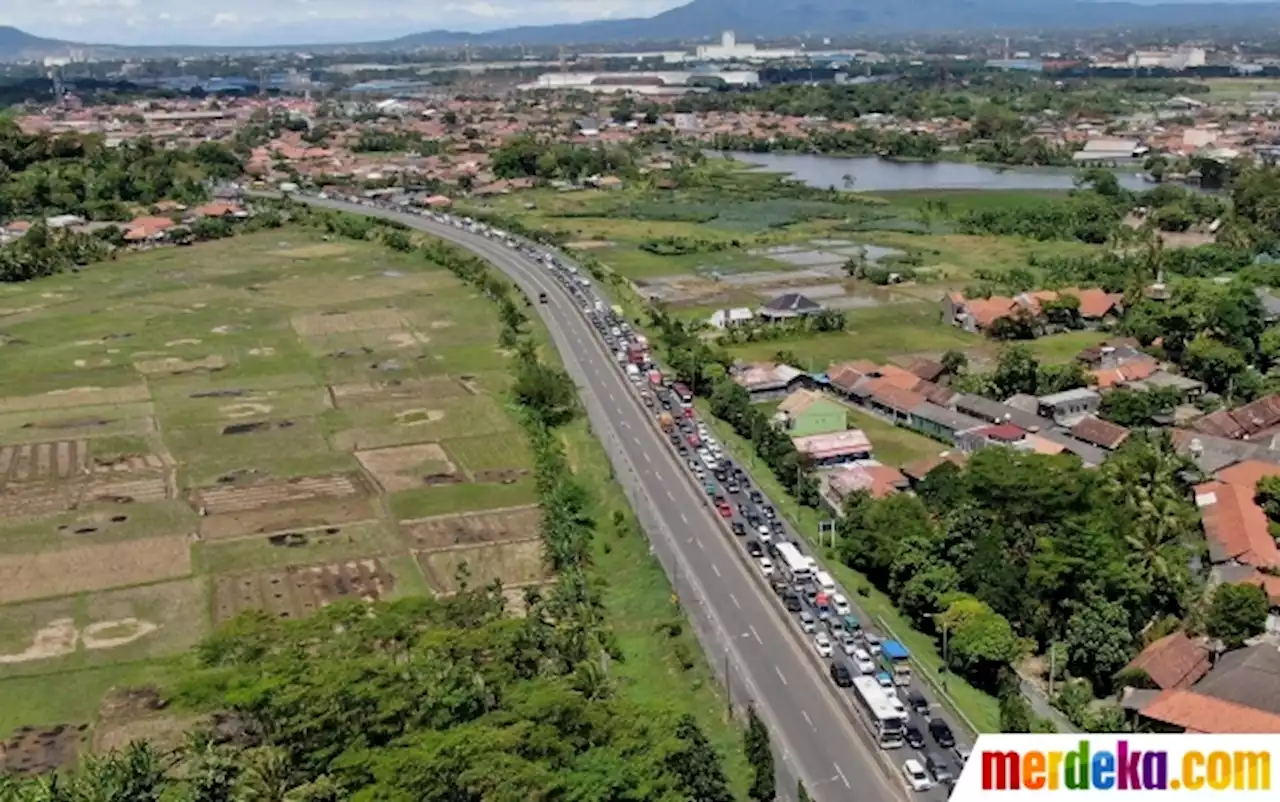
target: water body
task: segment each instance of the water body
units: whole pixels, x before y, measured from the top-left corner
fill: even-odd
[[[770,171],[784,173],[815,188],[844,188],[843,177],[847,173],[854,178],[853,191],[861,192],[944,189],[965,190],[1070,190],[1078,171],[1067,168],[1048,168],[1002,169],[987,165],[951,162],[896,162],[873,157],[856,157],[850,158],[805,154],[763,153],[735,153],[728,154],[741,162],[758,165]],[[1147,190],[1155,186],[1131,172],[1116,171],[1119,183],[1130,190]]]

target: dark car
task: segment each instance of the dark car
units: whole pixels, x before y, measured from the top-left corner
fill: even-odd
[[[538,297],[539,303],[546,304],[548,301],[548,296],[546,292],[540,292]]]
[[[831,664],[829,671],[831,677],[837,686],[842,687],[851,687],[853,683],[853,676],[848,666],[844,662],[836,661]]]
[[[904,738],[909,747],[915,749],[920,749],[924,747],[925,743],[925,739],[921,730],[916,726],[912,724],[906,727],[904,734]]]
[[[732,533],[736,536],[745,536],[746,533],[744,524],[740,521],[733,521],[731,524]]]
[[[772,505],[768,505],[763,508],[763,514],[766,519],[772,520],[776,518],[776,510]]]
[[[752,490],[749,495],[750,500],[754,503],[759,504],[763,502],[763,497],[759,490]]]
[[[746,543],[746,549],[751,557],[761,557],[764,553],[763,549],[758,541],[754,540],[748,540]]]
[[[783,595],[782,599],[785,607],[789,612],[795,613],[800,612],[803,608],[803,604],[801,598],[796,594],[792,592],[788,592]]]
[[[740,491],[740,487],[734,479],[730,478],[725,485],[726,492],[732,494],[736,494]]]
[[[926,752],[924,756],[925,767],[936,783],[949,785],[955,782],[955,776],[949,763],[937,753],[933,752]]]
[[[926,697],[919,691],[912,690],[908,693],[906,702],[909,709],[921,717],[928,717],[930,710],[930,705]]]
[[[770,585],[775,595],[782,597],[785,593],[789,591],[789,586],[784,580],[777,578],[770,579]]]
[[[939,718],[930,719],[928,726],[930,734],[938,745],[948,749],[954,747],[956,743],[954,735],[948,724],[943,720]]]

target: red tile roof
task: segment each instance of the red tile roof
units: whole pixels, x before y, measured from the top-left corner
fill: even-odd
[[[995,440],[1003,442],[1015,442],[1022,439],[1026,436],[1027,432],[1016,425],[1007,423],[988,426],[977,429],[975,433],[983,436],[991,440]]]
[[[1201,510],[1203,530],[1210,545],[1210,559],[1216,563],[1233,561],[1257,567],[1280,567],[1280,551],[1270,533],[1268,518],[1254,500],[1255,488],[1210,481],[1195,488],[1196,501]]]
[[[1106,389],[1123,383],[1145,379],[1149,377],[1160,368],[1156,360],[1144,359],[1142,360],[1135,360],[1115,368],[1094,370],[1090,372],[1094,379],[1094,385],[1100,389]]]
[[[1188,732],[1217,734],[1272,733],[1280,732],[1280,715],[1275,714],[1195,693],[1185,689],[1171,689],[1164,692],[1140,711],[1144,717],[1182,728]]]
[[[1194,642],[1180,631],[1164,637],[1148,645],[1126,666],[1126,670],[1131,669],[1142,670],[1162,690],[1190,687],[1207,673],[1211,666],[1208,649]]]
[[[885,378],[878,378],[870,381],[867,386],[873,399],[880,404],[905,413],[917,407],[926,400],[922,395],[894,385],[891,381]]]
[[[945,455],[938,455],[925,458],[908,463],[902,466],[901,471],[904,475],[913,480],[918,481],[923,479],[936,468],[946,462],[961,466],[966,462],[966,456],[961,452],[951,452]]]
[[[1074,426],[1071,430],[1071,435],[1077,439],[1111,450],[1118,448],[1130,434],[1129,430],[1122,426],[1093,417],[1086,417]]]
[[[1243,439],[1280,424],[1280,394],[1268,396],[1233,410],[1222,410],[1200,418],[1192,424],[1192,428],[1203,433],[1233,439]]]

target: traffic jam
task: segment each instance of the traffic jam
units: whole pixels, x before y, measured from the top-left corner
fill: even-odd
[[[905,784],[918,793],[938,788],[949,794],[970,751],[913,680],[909,653],[902,644],[873,632],[845,593],[805,548],[761,490],[754,486],[747,472],[734,462],[695,409],[690,388],[665,376],[651,358],[649,341],[629,324],[619,307],[606,305],[579,268],[538,246],[469,218],[355,197],[335,199],[410,213],[499,242],[538,263],[561,284],[599,335],[678,456],[709,501],[826,666],[832,683],[850,694],[851,704],[883,750],[900,750],[901,762],[895,760]],[[547,303],[544,292],[537,301]]]

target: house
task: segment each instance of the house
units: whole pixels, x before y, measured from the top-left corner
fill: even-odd
[[[801,385],[807,374],[793,366],[768,363],[740,366],[732,374],[735,381],[747,391],[753,402],[771,400],[784,397]]]
[[[1280,733],[1280,652],[1273,643],[1261,643],[1225,653],[1195,684],[1167,688],[1155,694],[1140,692],[1126,695],[1126,706],[1136,710],[1139,716],[1158,729],[1177,732],[1218,733]],[[1169,672],[1170,677],[1179,672],[1176,665]],[[1137,698],[1137,705],[1127,702],[1132,696]],[[1198,670],[1198,665],[1188,667],[1192,673]],[[1190,660],[1192,655],[1186,654],[1185,659]]]
[[[798,389],[785,398],[779,405],[775,417],[780,426],[794,438],[844,431],[847,427],[847,409],[839,403],[816,391],[805,389]]]
[[[1218,568],[1224,566],[1244,566],[1267,570],[1280,568],[1280,552],[1269,530],[1269,520],[1255,499],[1257,481],[1263,477],[1280,475],[1280,465],[1251,460],[1220,471],[1216,479],[1196,486],[1194,490],[1196,506],[1200,509],[1203,529],[1208,546],[1209,559],[1220,579],[1224,577]]]
[[[1037,330],[1042,330],[1046,322],[1043,305],[1067,297],[1074,297],[1078,300],[1077,317],[1080,323],[1090,328],[1096,328],[1115,319],[1122,312],[1123,294],[1106,292],[1098,288],[1068,288],[1058,291],[1039,291],[1021,294],[1015,297],[993,296],[987,298],[969,299],[960,293],[947,293],[942,300],[943,322],[976,333],[984,332],[991,328],[997,321],[1022,315],[1035,324]]]
[[[1019,427],[1010,423],[983,425],[957,434],[956,445],[964,454],[972,453],[991,446],[1002,446],[1022,449],[1026,442],[1027,432]]]
[[[448,197],[443,195],[435,194],[422,199],[421,204],[433,209],[448,209],[453,205],[453,201]]]
[[[1071,436],[1086,443],[1098,446],[1109,451],[1114,451],[1127,439],[1130,433],[1127,428],[1092,416],[1088,416],[1079,421],[1070,431]]]
[[[754,319],[754,313],[748,308],[741,307],[737,308],[716,310],[709,318],[708,323],[714,328],[722,330],[747,323]]]
[[[1133,362],[1149,360],[1152,358],[1141,350],[1138,341],[1132,338],[1116,338],[1084,349],[1076,355],[1076,359],[1091,369],[1102,369],[1119,367]]]
[[[582,136],[589,137],[595,137],[600,135],[601,131],[599,122],[592,118],[580,118],[575,121],[575,127]]]
[[[1116,166],[1131,162],[1145,155],[1149,149],[1145,147],[1136,139],[1127,139],[1100,137],[1089,139],[1082,149],[1073,154],[1073,160],[1077,165]]]
[[[758,316],[771,322],[775,322],[807,316],[821,312],[823,307],[805,296],[798,293],[786,293],[771,300],[758,309]]]
[[[214,218],[242,217],[247,215],[237,204],[226,202],[216,202],[197,206],[189,210],[189,216],[197,218],[209,217]]]
[[[1280,393],[1262,398],[1233,410],[1222,410],[1200,418],[1192,424],[1192,429],[1205,434],[1232,439],[1252,439],[1267,435],[1270,429],[1280,424]]]
[[[1122,671],[1122,675],[1144,674],[1148,683],[1161,690],[1190,687],[1209,672],[1211,665],[1209,650],[1203,645],[1192,640],[1181,630],[1157,640],[1146,646]]]
[[[166,232],[176,225],[172,219],[164,217],[139,217],[125,224],[124,239],[131,242],[141,242],[158,240],[164,237]]]
[[[1038,412],[1041,417],[1050,418],[1060,425],[1071,426],[1097,411],[1101,402],[1101,397],[1097,392],[1084,388],[1079,388],[1038,397]]]
[[[953,400],[952,405],[956,411],[989,423],[1001,423],[1010,422],[1029,432],[1036,432],[1049,429],[1053,426],[1053,421],[1042,417],[1037,414],[973,394],[959,394]]]
[[[889,466],[874,464],[861,464],[843,467],[824,476],[824,497],[835,510],[842,510],[845,500],[855,492],[864,491],[876,498],[884,498],[909,488],[909,483],[904,475],[896,469]]]
[[[936,383],[947,371],[940,361],[924,358],[912,358],[905,367],[906,370],[923,380]]]
[[[863,402],[867,407],[897,423],[909,424],[912,411],[927,401],[923,396],[895,385],[891,380],[884,378],[874,378],[855,388],[855,395],[862,396]]]
[[[945,452],[935,456],[928,457],[905,464],[901,468],[901,473],[906,476],[913,488],[924,480],[934,470],[946,462],[962,468],[968,459],[962,452]]]
[[[908,426],[938,440],[952,444],[956,443],[959,432],[983,426],[984,421],[935,403],[926,400],[911,409],[907,422]]]
[[[1150,357],[1125,363],[1114,367],[1099,368],[1089,371],[1093,379],[1091,386],[1099,391],[1119,387],[1128,387],[1132,383],[1144,380],[1155,374],[1159,369],[1158,363]]]
[[[797,450],[808,457],[816,467],[822,468],[839,466],[859,461],[871,459],[873,447],[865,433],[857,429],[848,429],[840,431],[793,438],[793,442]]]
[[[1121,383],[1125,388],[1138,391],[1147,391],[1152,389],[1173,387],[1180,391],[1183,401],[1189,401],[1198,398],[1204,394],[1206,388],[1203,382],[1184,376],[1170,373],[1160,368],[1144,378],[1135,379],[1127,378]]]

